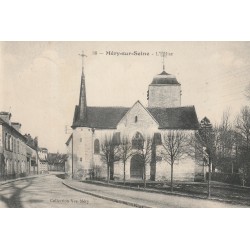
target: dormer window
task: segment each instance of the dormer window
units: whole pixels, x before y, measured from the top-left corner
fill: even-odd
[[[137,123],[138,119],[137,115],[136,117],[135,115],[135,123]]]

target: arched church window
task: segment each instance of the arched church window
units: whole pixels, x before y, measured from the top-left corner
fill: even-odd
[[[144,140],[142,135],[140,134],[142,133],[137,132],[136,133],[132,140],[132,148],[135,149],[141,149],[143,148]]]
[[[162,144],[161,135],[160,133],[154,133],[153,141],[155,145],[161,145]]]
[[[113,139],[112,137],[114,145],[120,145],[121,141],[120,136],[120,132],[115,132],[113,135]]]
[[[137,115],[136,117],[135,115],[135,123],[137,123],[138,119]]]
[[[98,139],[95,139],[94,144],[94,154],[99,154],[100,152],[100,144]]]

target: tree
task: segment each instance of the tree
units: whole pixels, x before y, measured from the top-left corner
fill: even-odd
[[[50,169],[50,171],[65,171],[65,163],[67,160],[67,156],[66,154],[62,154],[58,152],[56,153],[48,153],[48,158],[47,158]]]
[[[236,120],[236,127],[237,133],[241,135],[243,144],[246,148],[247,149],[249,149],[250,147],[250,109],[248,106],[244,106],[241,111]]]
[[[129,158],[133,155],[132,144],[128,137],[124,136],[123,136],[120,143],[118,150],[119,157],[123,164],[123,174],[124,172],[123,180],[125,186],[126,178],[126,163]]]
[[[188,138],[185,132],[181,130],[169,130],[169,131],[163,134],[162,146],[163,150],[161,151],[161,155],[165,161],[166,161],[170,164],[171,168],[171,192],[173,192],[173,173],[174,163],[178,160],[179,160],[185,156],[187,151],[187,138]]]
[[[223,114],[220,125],[219,126],[215,126],[214,130],[215,138],[215,144],[216,152],[214,162],[215,163],[217,168],[224,172],[228,173],[229,172],[233,173],[234,155],[235,135],[232,124],[231,125],[230,118],[230,111],[228,108],[227,110],[223,112]]]
[[[101,158],[101,161],[107,165],[107,180],[108,184],[110,180],[110,169],[113,165],[116,162],[120,160],[119,155],[119,145],[115,142],[114,137],[115,136],[108,136],[106,135],[104,140],[102,144],[101,142],[101,150],[100,154]]]
[[[133,149],[135,149],[134,153],[138,155],[140,163],[142,163],[143,167],[143,174],[144,188],[146,188],[146,167],[151,161],[152,145],[153,141],[151,137],[147,136],[146,139],[142,138],[143,137],[138,137],[138,139],[133,139],[132,145]]]
[[[248,100],[250,100],[250,83],[246,86],[245,91],[245,95]]]
[[[209,169],[208,174],[208,198],[210,198],[211,194],[211,173],[213,161],[215,157],[215,135],[212,124],[211,124],[210,120],[206,117],[205,117],[201,120],[200,125],[200,127],[198,131],[198,133],[196,133],[196,143],[197,147],[196,147],[200,152],[202,147],[203,160],[207,163]]]
[[[239,115],[237,116],[236,121],[236,128],[237,142],[239,151],[240,165],[240,169],[241,177],[243,185],[246,183],[249,184],[250,182],[250,107],[246,106],[241,109],[241,110]]]

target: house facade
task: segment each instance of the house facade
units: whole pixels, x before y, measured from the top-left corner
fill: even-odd
[[[68,157],[66,165],[66,172],[68,176],[80,179],[91,178],[91,174],[94,170],[98,170],[98,177],[103,179],[107,178],[107,166],[102,160],[101,146],[107,137],[116,138],[119,142],[124,136],[132,142],[137,139],[158,138],[158,142],[155,146],[155,159],[146,164],[146,179],[157,180],[170,180],[170,165],[157,154],[162,150],[161,140],[165,133],[171,130],[180,130],[189,135],[193,135],[197,130],[199,125],[194,105],[181,107],[181,85],[173,74],[169,74],[164,70],[160,74],[155,76],[148,87],[148,107],[144,107],[139,100],[131,107],[91,107],[87,106],[85,79],[84,72],[82,72],[79,102],[75,109],[72,127],[72,133],[66,143]],[[175,162],[174,179],[184,181],[194,181],[197,175],[201,174],[203,169],[197,165],[194,157],[185,157]],[[126,161],[126,179],[143,179],[143,167],[137,159],[138,155],[134,154]],[[123,163],[119,161],[114,163],[110,175],[110,179],[123,179]]]
[[[21,124],[17,122],[11,122],[11,113],[7,112],[0,112],[0,180],[11,179],[47,172],[48,172],[48,165],[47,158],[48,150],[44,148],[38,148],[38,141],[37,137],[33,139],[30,134],[23,135],[21,132]]]
[[[11,114],[7,112],[0,112],[0,173],[0,179],[7,178],[15,178],[25,176],[29,174],[32,170],[32,165],[37,165],[37,154],[35,149],[27,144],[27,140],[25,136],[20,133],[21,123],[15,123],[11,122]]]
[[[49,171],[48,156],[48,149],[46,148],[38,148],[37,152],[38,154],[38,173],[40,174],[47,173]]]
[[[25,134],[26,142],[26,148],[27,160],[28,170],[28,174],[38,174],[38,156],[37,152],[38,146],[38,137],[32,138],[30,134]]]

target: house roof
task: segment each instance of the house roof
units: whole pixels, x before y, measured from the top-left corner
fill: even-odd
[[[146,108],[153,117],[159,124],[159,129],[186,129],[191,130],[198,129],[198,120],[194,106],[189,106],[187,107],[165,108]],[[82,122],[78,119],[79,115],[79,110],[78,106],[76,106],[73,124],[72,127],[86,127],[104,129],[116,129],[117,125],[122,118],[130,108],[124,107],[87,107],[87,114],[88,120],[86,124],[86,122]]]
[[[22,138],[25,143],[27,142],[27,138],[18,131],[12,126],[6,122],[1,118],[0,119],[0,124],[4,125],[5,126],[10,129],[10,130],[15,132],[20,138]]]

